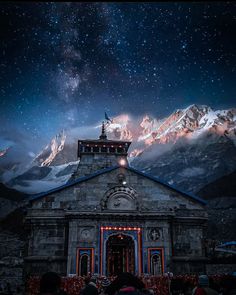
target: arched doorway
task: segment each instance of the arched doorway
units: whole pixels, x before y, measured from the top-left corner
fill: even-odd
[[[152,254],[151,261],[151,274],[154,275],[161,275],[162,273],[161,258],[160,254],[154,254],[153,256]]]
[[[116,275],[121,272],[128,272],[135,273],[135,247],[134,242],[131,236],[120,233],[120,234],[111,235],[107,241],[106,246],[106,251],[107,275]]]
[[[83,254],[80,259],[80,274],[81,276],[85,276],[88,275],[89,263],[89,259],[88,255],[84,254]]]

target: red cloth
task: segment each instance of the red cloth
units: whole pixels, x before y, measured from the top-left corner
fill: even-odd
[[[121,289],[120,288],[119,292],[131,292],[135,291],[135,288],[133,287],[125,287]]]
[[[206,291],[202,288],[198,287],[195,291],[194,295],[207,295]]]

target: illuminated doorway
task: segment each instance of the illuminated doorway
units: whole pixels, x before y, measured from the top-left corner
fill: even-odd
[[[106,246],[106,259],[107,265],[106,267],[107,271],[107,275],[116,275],[122,272],[126,272],[135,273],[135,248],[134,241],[131,236],[126,235],[121,233],[113,235],[111,235],[107,241]]]

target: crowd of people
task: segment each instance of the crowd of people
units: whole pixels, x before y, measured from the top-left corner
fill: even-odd
[[[66,285],[62,283],[61,277],[57,274],[52,272],[47,272],[40,279],[40,288],[39,293],[35,293],[33,294],[48,295],[70,295],[74,294],[83,295],[160,295],[158,294],[174,295],[236,295],[236,277],[228,275],[221,280],[215,281],[206,275],[201,275],[197,277],[197,281],[191,280],[193,281],[186,280],[183,276],[169,277],[165,279],[166,284],[159,288],[166,288],[165,292],[157,287],[151,284],[150,283],[150,279],[146,278],[145,280],[130,273],[122,273],[115,277],[110,278],[106,277],[89,276],[85,278],[79,278],[79,284],[81,284],[81,288],[76,293],[72,293]],[[30,295],[33,293],[27,292]]]

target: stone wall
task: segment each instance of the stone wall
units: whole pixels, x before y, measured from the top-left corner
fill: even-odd
[[[141,210],[146,211],[156,211],[175,210],[181,208],[185,208],[188,215],[191,214],[189,210],[197,211],[197,216],[207,217],[204,206],[192,199],[151,180],[145,177],[124,168],[120,168],[97,176],[86,181],[64,189],[44,197],[33,202],[33,208],[67,209],[72,210],[77,209],[81,211],[97,211],[101,210],[101,203],[104,197],[109,190],[117,186],[121,186],[119,179],[119,175],[123,175],[126,183],[123,188],[129,188],[129,187],[137,192],[137,197]]]
[[[20,237],[20,236],[14,233],[7,231],[3,231],[1,228],[0,233],[0,280],[2,288],[6,288],[8,282],[9,283],[12,291],[16,291],[17,287],[23,288],[23,266],[24,268],[23,259],[25,243]]]
[[[26,220],[26,227],[29,232],[27,250],[26,248],[27,254],[25,258],[25,270],[26,276],[29,274],[39,274],[50,270],[58,272],[62,275],[66,275],[67,252],[68,242],[67,237],[68,233],[68,229],[67,222],[64,218],[63,212],[59,210],[55,210],[41,209],[39,213],[36,209],[36,211],[29,211]]]
[[[236,264],[206,264],[206,272],[208,275],[221,274],[228,274],[236,271]]]
[[[30,232],[27,262],[29,271],[31,262],[32,270],[37,269],[46,270],[48,265],[64,273],[75,274],[77,270],[77,247],[93,247],[95,251],[95,272],[99,271],[98,267],[99,255],[98,251],[99,245],[100,226],[112,225],[137,226],[143,228],[143,244],[145,267],[144,272],[147,272],[147,249],[153,247],[159,247],[164,249],[166,271],[172,270],[172,250],[174,246],[175,256],[200,257],[204,255],[202,247],[203,227],[207,217],[204,207],[194,200],[163,185],[124,168],[119,168],[106,173],[102,174],[49,195],[32,201],[32,209],[28,211],[27,219],[30,226]],[[155,241],[150,238],[150,232],[153,228],[160,231],[160,237]],[[83,235],[84,230],[91,232],[86,240]],[[196,261],[193,269],[200,269]],[[123,185],[120,181],[121,177],[127,183]],[[185,263],[186,269],[190,269],[189,263]],[[50,262],[50,257],[54,260]]]

